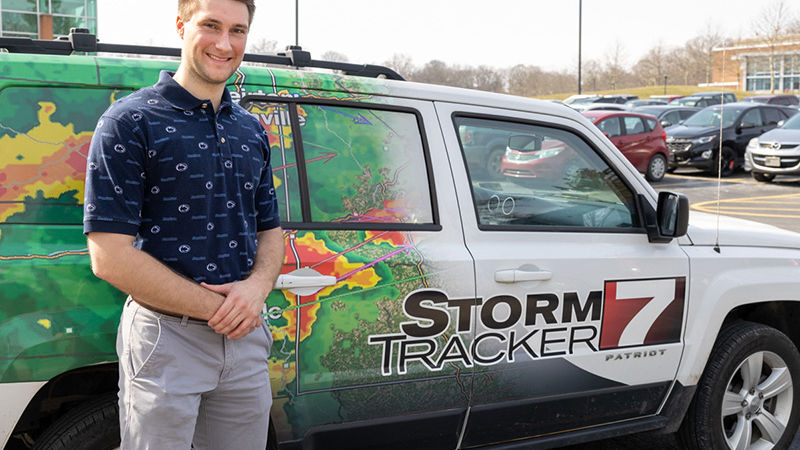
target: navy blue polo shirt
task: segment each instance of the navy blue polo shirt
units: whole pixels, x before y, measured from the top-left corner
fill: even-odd
[[[268,136],[258,120],[237,104],[233,103],[226,88],[216,114],[210,101],[197,99],[171,78],[171,74],[164,70],[155,86],[142,89],[112,104],[99,120],[91,143],[87,166],[84,205],[84,232],[109,232],[136,236],[135,245],[179,273],[196,280],[214,284],[241,280],[246,277],[256,258],[257,232],[279,227],[279,215],[269,160]]]

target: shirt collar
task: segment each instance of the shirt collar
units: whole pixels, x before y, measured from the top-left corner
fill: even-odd
[[[192,110],[200,107],[205,103],[211,104],[211,100],[207,100],[198,99],[173,79],[174,72],[163,70],[160,73],[158,82],[154,86],[157,92],[174,107],[183,110]],[[232,107],[232,102],[230,94],[227,88],[223,92],[219,110]]]

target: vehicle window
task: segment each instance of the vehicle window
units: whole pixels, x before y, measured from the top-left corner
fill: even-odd
[[[657,121],[652,119],[645,119],[645,121],[647,124],[647,130],[645,131],[651,131],[655,129],[657,125]]]
[[[621,129],[620,122],[618,117],[612,117],[602,121],[597,124],[598,128],[609,137],[614,137],[622,135]]]
[[[678,111],[670,111],[662,116],[661,120],[666,121],[674,125],[675,124],[680,123],[678,122],[682,119],[681,118]]]
[[[763,121],[761,115],[762,114],[758,111],[763,108],[753,108],[745,113],[741,119],[741,123],[749,123],[755,126],[763,126]]]
[[[645,132],[645,126],[641,118],[627,116],[622,118],[625,126],[625,134],[630,135],[641,134]]]
[[[681,110],[683,111],[679,111],[679,113],[681,120],[684,120],[689,118],[694,115],[696,111]],[[676,123],[678,122],[674,122],[672,123]]]
[[[289,105],[280,103],[249,102],[243,105],[250,113],[256,115],[267,133],[270,147],[270,162],[273,173],[273,180],[276,191],[281,221],[286,222],[302,221],[302,212],[300,198],[299,178],[297,164],[296,151],[292,134]]]
[[[392,111],[378,109],[310,104],[298,105],[298,111],[304,156],[306,160],[311,220],[315,222],[336,222],[430,224],[434,223],[431,191],[421,132],[415,113]]]
[[[785,119],[784,115],[778,109],[766,107],[762,108],[763,118],[764,123],[768,125],[776,125],[780,121]]]
[[[741,113],[744,108],[726,107],[718,107],[705,109],[697,112],[684,122],[684,125],[690,127],[720,127],[720,120],[722,120],[722,126],[727,127],[732,126],[736,119]]]
[[[89,147],[98,119],[110,104],[132,92],[127,90],[74,88],[10,87],[0,91],[0,152],[0,224],[81,224],[83,219],[83,188]]]
[[[475,210],[481,229],[499,230],[526,227],[552,229],[628,229],[639,226],[634,203],[634,196],[621,179],[583,139],[568,131],[543,126],[495,120],[457,117],[455,121],[461,137],[467,128],[473,133],[504,134],[508,136],[507,148],[502,161],[502,177],[486,177],[481,158],[468,155],[471,150],[461,138],[461,144],[470,178]]]

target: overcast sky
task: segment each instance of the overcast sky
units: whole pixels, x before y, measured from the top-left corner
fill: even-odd
[[[418,67],[434,58],[450,64],[487,65],[499,68],[509,67],[519,63],[533,65],[549,70],[576,70],[578,42],[578,0],[300,0],[300,45],[317,57],[329,50],[346,55],[353,63],[382,63],[395,54],[407,54]],[[630,66],[649,49],[660,42],[667,47],[681,46],[689,39],[713,27],[729,37],[750,37],[752,20],[771,0],[584,0],[583,5],[583,62],[592,59],[603,60],[617,42],[621,43],[627,62]],[[177,0],[99,0],[98,5],[99,36],[102,42],[157,45],[175,47],[180,45],[174,30]],[[277,41],[280,49],[295,42],[295,0],[256,0],[257,10],[249,38],[251,42],[264,39]],[[788,5],[797,13],[800,2],[788,1]]]

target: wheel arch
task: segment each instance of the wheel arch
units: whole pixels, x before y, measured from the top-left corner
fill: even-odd
[[[26,434],[34,437],[39,435],[52,423],[68,411],[76,406],[106,394],[115,393],[118,389],[118,363],[105,363],[79,368],[62,373],[50,379],[33,397],[21,415],[13,431],[11,436]]]
[[[800,302],[794,301],[767,301],[765,302],[753,303],[741,305],[731,310],[724,319],[722,324],[721,329],[734,321],[741,320],[757,323],[769,326],[776,329],[789,337],[796,347],[800,350],[800,327],[795,326],[800,318]]]

